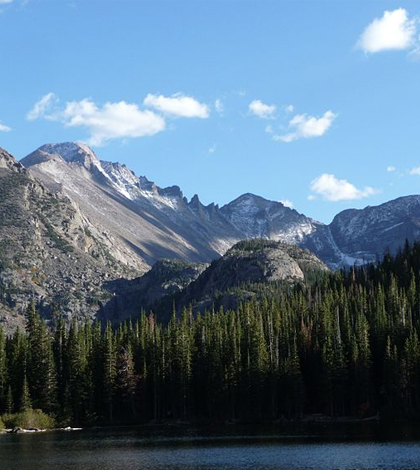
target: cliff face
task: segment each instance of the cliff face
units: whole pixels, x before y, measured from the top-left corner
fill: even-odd
[[[81,213],[77,205],[60,193],[53,194],[33,176],[5,150],[0,150],[0,320],[12,326],[21,323],[23,314],[29,301],[33,298],[43,308],[46,315],[50,314],[54,303],[69,315],[83,316],[93,314],[97,311],[99,302],[105,302],[109,296],[101,287],[108,278],[132,275],[136,273],[127,269],[111,256],[91,232],[93,228],[89,222]]]
[[[141,272],[147,271],[159,258],[170,258],[194,262],[206,262],[219,256],[235,242],[242,238],[242,234],[220,215],[218,208],[211,206],[203,206],[196,197],[188,202],[178,187],[160,188],[146,178],[137,176],[125,166],[120,164],[100,161],[94,152],[84,144],[66,143],[45,145],[23,159],[22,163],[30,169],[31,173],[52,191],[59,190],[78,205],[83,214],[96,229],[96,235],[113,257]]]
[[[420,195],[402,197],[377,206],[369,206],[361,210],[351,209],[343,211],[336,215],[330,225],[319,227],[317,231],[310,234],[304,239],[303,246],[314,252],[330,266],[334,268],[356,264],[363,264],[369,262],[374,262],[379,259],[388,251],[394,253],[403,246],[406,240],[412,242],[420,238]]]
[[[14,326],[22,322],[27,303],[33,298],[47,317],[56,306],[68,316],[86,316],[99,315],[103,318],[119,318],[137,314],[140,307],[147,307],[170,293],[186,299],[211,298],[214,294],[248,282],[255,283],[273,280],[298,280],[305,276],[301,257],[307,257],[309,264],[318,262],[295,246],[308,249],[332,269],[374,261],[388,250],[395,252],[407,240],[412,241],[420,238],[420,196],[407,196],[381,205],[360,210],[351,209],[339,213],[330,225],[324,225],[277,202],[247,193],[220,208],[216,204],[203,205],[196,195],[188,202],[177,185],[162,189],[144,176],[138,176],[123,164],[101,161],[88,145],[71,143],[45,145],[18,162],[6,150],[0,150],[0,320]],[[165,270],[176,276],[183,263],[197,263],[187,278],[193,283],[185,291],[177,287],[166,288]],[[240,244],[230,248],[239,241],[258,237],[267,241],[256,250]],[[172,260],[173,267],[160,263],[147,277],[141,278],[155,263],[163,258]],[[219,259],[197,278],[205,264]],[[295,260],[293,253],[299,253],[300,261]],[[288,242],[296,247],[292,247],[277,242]]]
[[[176,297],[178,307],[193,305],[196,310],[210,309],[214,307],[236,308],[240,302],[252,299],[259,289],[258,285],[273,282],[282,282],[288,284],[307,281],[313,276],[329,272],[328,267],[313,254],[294,245],[263,239],[254,239],[240,242],[235,245],[223,256],[214,262],[195,280]]]

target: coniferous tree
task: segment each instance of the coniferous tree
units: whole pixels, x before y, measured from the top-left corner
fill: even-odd
[[[115,337],[110,323],[108,323],[105,332],[103,342],[103,377],[104,403],[106,408],[106,412],[110,421],[113,421],[114,398],[115,390],[116,366],[116,360]]]
[[[4,410],[6,406],[7,386],[7,372],[6,351],[6,338],[3,330],[0,325],[0,414]]]
[[[29,388],[26,376],[26,373],[23,380],[22,388],[19,405],[19,411],[21,412],[25,412],[31,409],[32,405]]]

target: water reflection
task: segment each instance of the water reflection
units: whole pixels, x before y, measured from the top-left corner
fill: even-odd
[[[159,470],[164,469],[189,470],[232,469],[327,470],[331,469],[366,470],[374,469],[397,470],[420,469],[420,448],[419,429],[415,426],[385,428],[376,426],[312,425],[314,426],[264,427],[241,428],[228,426],[221,428],[149,427],[95,429],[72,433],[53,433],[33,435],[0,435],[0,470],[48,470],[53,469],[68,470]]]

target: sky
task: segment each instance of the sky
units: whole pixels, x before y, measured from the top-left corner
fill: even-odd
[[[290,205],[298,211],[328,224],[340,210],[376,205],[401,196],[420,193],[420,2],[376,0],[305,1],[297,0],[150,0],[0,0],[0,145],[20,159],[45,143],[75,141],[88,143],[102,160],[119,161],[162,187],[178,185],[188,199],[197,193],[204,204],[215,202],[221,206],[247,192]]]

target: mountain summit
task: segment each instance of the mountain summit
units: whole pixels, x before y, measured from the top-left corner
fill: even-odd
[[[79,209],[80,208],[60,191],[53,193],[7,152],[0,148],[0,286],[1,322],[7,316],[9,326],[18,324],[24,319],[15,315],[7,315],[9,311],[24,313],[28,302],[32,299],[43,307],[45,311],[51,312],[50,306],[54,303],[66,313],[77,316],[84,316],[97,312],[99,303],[108,301],[109,295],[102,290],[102,284],[110,278],[135,275],[136,271],[129,269],[109,254],[97,237],[97,230]]]
[[[144,272],[159,258],[170,258],[195,262],[208,262],[222,255],[237,241],[252,238],[263,238],[297,244],[312,251],[331,267],[335,268],[374,261],[388,250],[394,251],[404,243],[406,238],[411,241],[420,237],[420,196],[408,196],[377,206],[370,206],[361,210],[351,209],[340,212],[328,226],[285,206],[280,202],[270,201],[248,192],[220,208],[215,204],[203,205],[197,194],[188,202],[178,185],[162,189],[144,176],[138,176],[124,164],[101,161],[86,144],[68,142],[44,145],[21,161],[30,171],[52,191],[61,191],[72,201],[77,204],[81,211],[97,230],[98,239],[116,259],[140,272]]]
[[[309,234],[316,230],[320,223],[313,220],[284,205],[280,202],[270,201],[256,195],[250,193],[246,193],[221,208],[221,212],[228,221],[244,234],[244,238],[264,238],[291,243],[299,243]]]
[[[115,258],[141,272],[145,272],[157,259],[164,258],[184,259],[199,262],[211,260],[216,257],[242,236],[232,227],[221,224],[212,208],[200,207],[200,211],[194,211],[183,196],[179,188],[175,187],[161,189],[145,177],[138,177],[123,164],[100,161],[91,149],[81,144],[68,143],[45,145],[23,159],[22,163],[29,168],[32,174],[41,181],[52,191],[60,190],[76,203],[89,220],[97,227],[101,241]]]
[[[360,210],[351,209],[339,213],[329,225],[322,224],[280,203],[247,193],[220,208],[215,204],[203,205],[196,194],[189,202],[177,185],[162,189],[144,176],[138,176],[124,164],[101,161],[92,149],[82,143],[45,144],[18,163],[6,150],[0,150],[0,302],[8,320],[19,321],[23,318],[6,312],[24,312],[30,299],[34,297],[46,315],[54,304],[69,315],[84,316],[110,312],[117,317],[122,313],[117,309],[125,303],[118,299],[107,309],[121,281],[131,296],[138,296],[138,282],[129,280],[144,275],[155,262],[163,258],[189,263],[208,263],[224,254],[238,241],[255,238],[295,244],[310,250],[330,267],[335,268],[374,261],[388,250],[395,251],[406,242],[420,238],[420,196],[407,196],[381,205]],[[222,280],[228,265],[222,263],[217,277]],[[156,270],[148,278],[148,289],[156,290],[149,282]],[[163,280],[159,290],[165,291],[167,280]],[[199,268],[191,268],[195,273]]]
[[[319,224],[278,202],[268,201],[258,196],[246,194],[221,208],[214,204],[202,205],[197,194],[188,202],[178,185],[162,189],[144,176],[138,176],[124,164],[101,161],[89,147],[82,143],[46,144],[23,159],[22,164],[28,167],[34,176],[43,182],[51,191],[60,190],[77,203],[80,209],[102,234],[101,241],[115,258],[143,272],[159,258],[172,258],[197,262],[207,262],[220,256],[236,242],[247,238],[262,237],[299,244],[307,234],[313,232]]]

